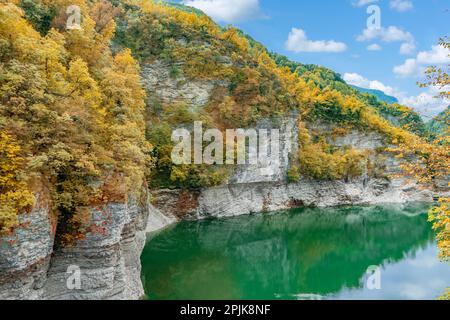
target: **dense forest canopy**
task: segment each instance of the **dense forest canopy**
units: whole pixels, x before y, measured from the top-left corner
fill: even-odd
[[[70,220],[81,215],[87,206],[124,199],[129,193],[138,196],[139,188],[135,181],[142,181],[148,160],[149,143],[144,139],[145,125],[143,114],[144,106],[144,92],[140,84],[139,67],[128,49],[113,54],[110,49],[111,38],[114,34],[115,24],[112,15],[108,20],[100,19],[99,11],[113,11],[112,5],[105,2],[77,2],[83,9],[83,29],[68,32],[65,28],[65,8],[74,1],[25,1],[4,1],[0,6],[0,137],[2,146],[0,156],[1,169],[0,191],[0,228],[4,233],[17,225],[17,214],[30,209],[38,198],[50,197],[54,211],[60,213],[62,219]]]
[[[299,152],[292,157],[288,178],[292,181],[303,179],[320,179],[325,180],[348,179],[359,176],[368,165],[369,153],[352,148],[336,149],[330,145],[325,137],[308,129],[310,123],[327,123],[336,127],[334,135],[344,135],[351,130],[379,133],[388,145],[410,145],[428,148],[430,136],[420,116],[408,107],[381,101],[371,94],[363,93],[346,84],[338,74],[324,67],[301,64],[267,51],[265,47],[233,27],[222,28],[197,10],[178,5],[136,0],[15,0],[0,0],[0,232],[10,232],[18,223],[17,215],[29,210],[45,197],[49,201],[60,225],[64,225],[68,241],[84,234],[83,220],[89,207],[115,201],[126,201],[130,196],[138,200],[143,183],[152,187],[195,188],[216,185],[226,182],[234,168],[219,166],[174,165],[170,160],[170,153],[173,146],[170,138],[173,128],[190,125],[200,119],[207,126],[221,129],[249,127],[261,120],[295,116],[299,135]],[[143,88],[140,69],[157,61],[171,65],[170,75],[175,79],[210,81],[223,84],[214,88],[212,97],[208,103],[197,108],[180,103],[168,105]],[[66,9],[73,4],[81,8],[81,28],[68,30]]]

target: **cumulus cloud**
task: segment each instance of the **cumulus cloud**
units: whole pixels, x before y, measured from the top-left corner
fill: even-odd
[[[380,0],[358,0],[353,2],[353,5],[359,7],[365,6],[372,3],[378,2]]]
[[[301,29],[296,28],[292,28],[292,29],[285,44],[286,50],[298,53],[301,52],[333,52],[333,53],[346,51],[347,45],[344,43],[331,40],[328,41],[324,40],[313,41],[308,39],[305,31]]]
[[[377,80],[370,80],[356,73],[345,73],[343,78],[348,84],[357,86],[363,88],[375,90],[379,90],[383,92],[388,95],[398,98],[404,95],[402,92],[395,88],[388,86]]]
[[[400,54],[405,55],[409,55],[413,54],[416,49],[416,45],[413,43],[403,43],[400,48]]]
[[[446,109],[450,104],[450,100],[436,97],[437,93],[432,89],[429,90],[431,91],[422,93],[417,96],[406,96],[401,98],[400,101],[401,104],[408,106],[414,109],[423,116],[430,118],[435,116]]]
[[[233,23],[248,20],[264,18],[260,5],[259,0],[184,0],[183,4],[199,9],[214,19],[214,20],[229,23]]]
[[[438,45],[434,45],[430,51],[423,51],[418,53],[417,57],[417,61],[418,63],[427,64],[445,64],[450,63],[450,50],[442,46]]]
[[[403,54],[412,54],[415,49],[415,40],[413,35],[409,32],[405,31],[398,27],[394,26],[390,26],[387,28],[368,28],[364,29],[362,33],[357,37],[357,41],[362,42],[369,41],[378,40],[389,43],[392,42],[403,42],[399,51]]]
[[[381,51],[382,49],[382,47],[380,45],[376,44],[372,44],[368,46],[367,45],[367,50],[370,51]]]
[[[414,75],[419,75],[422,71],[419,65],[416,60],[417,59],[407,59],[402,65],[394,66],[393,71],[396,75],[404,77]]]
[[[390,8],[397,11],[402,12],[404,12],[413,9],[413,4],[411,1],[407,0],[391,0],[390,3]]]
[[[428,51],[422,51],[417,54],[416,58],[412,59],[407,59],[403,64],[394,67],[393,71],[396,75],[404,77],[411,76],[417,76],[422,74],[427,65],[442,65],[450,63],[450,50],[442,46],[435,45]]]
[[[390,26],[387,28],[367,28],[363,30],[362,34],[357,37],[357,41],[363,42],[364,41],[368,41],[376,39],[386,42],[407,42],[409,43],[414,41],[414,38],[412,34],[399,28],[395,26]]]
[[[382,91],[386,94],[397,98],[401,104],[412,108],[421,115],[428,118],[435,116],[447,108],[450,104],[450,100],[441,98],[436,98],[439,90],[436,88],[429,88],[427,92],[424,92],[416,96],[410,96],[394,87],[388,86],[377,80],[370,80],[356,73],[344,73],[343,79],[349,84],[363,88]]]

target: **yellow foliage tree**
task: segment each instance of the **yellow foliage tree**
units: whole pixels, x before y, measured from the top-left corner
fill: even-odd
[[[435,186],[437,181],[447,181],[450,176],[450,129],[447,125],[447,135],[440,137],[431,143],[416,139],[400,145],[396,150],[399,158],[412,158],[416,161],[407,161],[402,165],[406,175],[416,178],[419,182]],[[439,205],[430,210],[429,219],[433,223],[433,227],[437,232],[437,239],[441,260],[450,261],[450,199],[447,197],[442,197],[439,201]],[[437,87],[442,91],[438,94],[442,97],[449,97],[448,86],[450,83],[450,71],[435,67],[430,67],[427,71],[427,81],[421,85],[422,87],[431,86]],[[450,40],[447,38],[440,41],[440,45],[446,48],[450,49]],[[442,298],[445,299],[450,299],[450,288]],[[447,186],[450,187],[450,182]]]

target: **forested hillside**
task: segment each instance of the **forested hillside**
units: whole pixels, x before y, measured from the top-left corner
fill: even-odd
[[[34,207],[37,193],[41,199],[49,197],[55,213],[60,213],[60,219],[77,226],[77,219],[82,219],[84,207],[123,199],[130,194],[137,194],[146,169],[149,145],[144,138],[145,125],[143,116],[144,106],[144,93],[140,84],[139,67],[128,49],[112,53],[110,49],[111,40],[115,32],[115,23],[111,17],[104,19],[100,12],[113,9],[109,3],[77,1],[83,11],[83,28],[72,32],[66,32],[66,7],[75,1],[2,1],[0,8],[0,143],[0,231],[7,232],[17,224],[17,214]]]
[[[399,103],[398,99],[392,96],[390,96],[386,94],[382,91],[378,90],[370,89],[363,88],[355,86],[351,86],[354,88],[363,93],[368,93],[377,97],[381,102],[385,102],[391,104],[395,103]]]
[[[93,205],[122,200],[130,196],[138,197],[144,179],[153,187],[195,188],[220,184],[226,181],[233,168],[218,166],[173,165],[170,159],[172,145],[171,136],[173,128],[192,125],[195,120],[202,120],[205,126],[219,129],[249,127],[264,119],[276,120],[281,117],[297,117],[299,154],[293,156],[289,176],[289,180],[310,179],[333,180],[359,176],[368,154],[353,148],[337,149],[330,146],[320,132],[312,134],[307,128],[310,123],[327,123],[339,128],[333,133],[340,136],[352,129],[379,133],[385,140],[386,145],[412,142],[427,134],[423,123],[419,116],[407,107],[381,102],[373,95],[363,94],[346,84],[339,75],[326,68],[296,63],[276,54],[271,54],[260,44],[231,27],[223,29],[201,12],[178,5],[168,5],[149,1],[47,0],[1,0],[0,8],[0,231],[9,233],[17,224],[17,215],[34,207],[37,194],[48,197],[56,214],[72,238],[84,233],[79,226],[86,208]],[[170,66],[170,76],[179,82],[202,81],[214,84],[211,97],[205,104],[193,106],[182,103],[169,103],[144,90],[141,69],[157,62]],[[79,30],[66,30],[66,7],[76,4],[81,8],[82,24]]]
[[[368,90],[359,88],[349,85],[342,79],[340,75],[333,71],[324,67],[313,65],[306,65],[288,60],[286,57],[273,53],[272,55],[277,64],[283,67],[287,67],[293,72],[297,73],[303,79],[308,82],[313,82],[323,90],[328,89],[332,89],[340,93],[345,96],[355,96],[360,100],[377,111],[379,115],[386,119],[393,125],[403,128],[423,137],[429,137],[429,132],[426,128],[425,124],[419,114],[409,107],[400,105],[396,99],[391,97],[387,97],[382,93],[378,93]]]

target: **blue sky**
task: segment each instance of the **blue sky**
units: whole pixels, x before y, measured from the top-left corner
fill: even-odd
[[[436,92],[432,89],[420,89],[415,83],[423,78],[423,69],[430,63],[441,65],[450,65],[449,52],[436,46],[439,38],[449,34],[450,18],[450,0],[282,0],[183,0],[184,3],[201,9],[222,25],[232,24],[237,26],[273,51],[283,54],[296,61],[326,66],[343,75],[347,82],[369,88],[380,89],[399,98],[401,102],[415,108],[422,114],[428,116],[433,115],[444,109],[449,102],[432,98]],[[380,24],[368,29],[367,19],[373,14],[367,14],[367,9],[374,4],[381,14]]]

